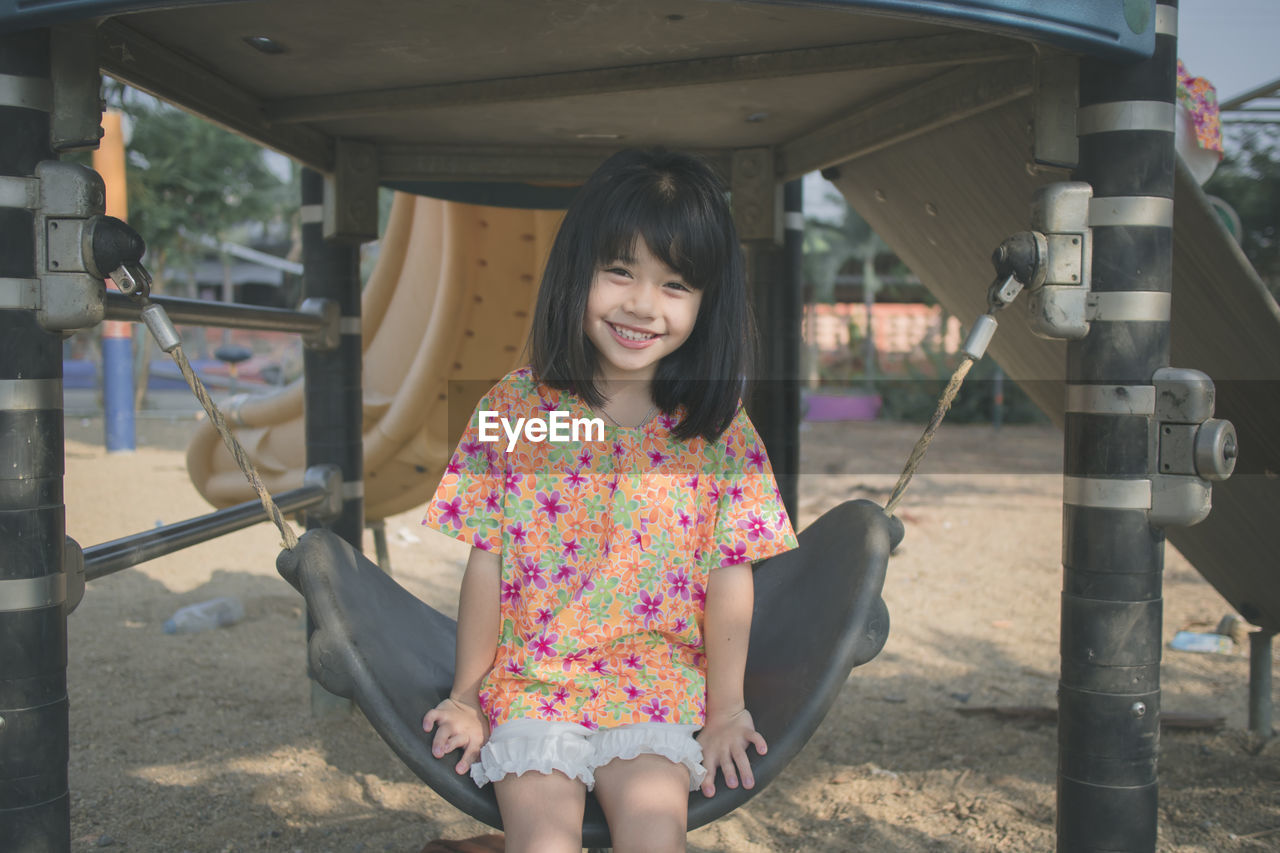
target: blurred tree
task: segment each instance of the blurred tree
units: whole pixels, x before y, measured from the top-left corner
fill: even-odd
[[[112,83],[105,91],[107,103],[125,113],[132,131],[128,135],[126,174],[130,225],[145,239],[148,248],[143,261],[153,276],[152,291],[195,296],[191,288],[196,263],[225,241],[243,242],[275,223],[287,232],[290,218],[296,218],[299,202],[297,166],[288,167],[289,180],[267,164],[268,152],[257,144],[132,89]],[[145,378],[153,350],[145,331],[135,337],[135,384],[138,406],[142,405],[147,386]]]
[[[1242,223],[1241,247],[1273,295],[1280,298],[1280,148],[1277,144],[1280,128],[1273,125],[1259,131],[1227,137],[1229,152],[1204,188],[1207,193],[1218,196],[1233,207]]]
[[[843,197],[832,190],[832,194],[839,202],[843,212],[836,221],[808,218],[805,224],[803,259],[805,278],[812,286],[811,302],[828,303],[834,301],[836,277],[848,264],[855,263],[861,266],[863,299],[866,313],[865,334],[862,340],[864,371],[868,382],[874,381],[876,369],[876,347],[872,322],[872,307],[880,285],[876,267],[877,258],[892,251],[860,215],[845,203]]]
[[[291,185],[267,165],[264,148],[210,123],[157,102],[129,104],[128,108],[134,126],[129,144],[127,171],[130,223],[148,241],[146,264],[159,283],[182,272],[190,273],[198,259],[211,250],[201,240],[226,241],[283,218],[298,207],[298,194]]]

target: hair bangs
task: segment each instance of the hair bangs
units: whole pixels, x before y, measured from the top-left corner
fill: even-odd
[[[668,174],[650,174],[615,191],[614,203],[603,208],[596,233],[595,259],[598,267],[617,260],[632,260],[635,256],[636,240],[641,239],[656,258],[680,274],[685,283],[699,290],[713,289],[727,260],[728,243],[722,224],[706,206],[694,188]]]

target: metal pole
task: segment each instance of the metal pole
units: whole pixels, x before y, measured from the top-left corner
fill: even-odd
[[[1272,651],[1273,632],[1262,630],[1250,634],[1249,724],[1250,731],[1268,740],[1273,734],[1272,677],[1273,656]]]
[[[784,485],[780,484],[785,507],[794,523],[798,525],[798,492],[800,460],[801,376],[803,352],[804,277],[803,270],[804,219],[803,210],[803,179],[796,179],[783,184],[784,236],[783,248],[785,277],[778,290],[777,308],[779,315],[775,358],[784,387],[779,403],[784,407],[785,430],[783,434],[781,467]]]
[[[69,740],[67,691],[66,579],[62,569],[64,548],[62,364],[60,336],[41,329],[32,310],[0,310],[0,676],[0,851],[66,851],[71,846],[68,780]],[[0,72],[6,84],[0,102],[0,131],[6,138],[0,148],[0,176],[31,176],[40,160],[56,159],[50,145],[50,32],[42,30],[0,36]],[[24,208],[0,208],[0,281],[24,282],[36,277],[33,212]]]
[[[136,448],[135,399],[132,328],[128,322],[105,321],[101,329],[102,375],[105,445],[108,452],[133,452]],[[142,381],[148,381],[145,374]]]
[[[783,188],[784,224],[784,242],[780,248],[773,240],[753,240],[748,245],[750,289],[760,342],[755,388],[750,401],[751,416],[765,445],[784,505],[793,521],[797,521],[798,497],[801,332],[803,319],[802,264],[803,239],[802,180],[786,182]]]
[[[339,347],[330,351],[308,348],[304,357],[306,466],[336,464],[342,473],[344,503],[342,513],[329,527],[358,550],[362,548],[364,507],[363,502],[362,394],[361,383],[362,355],[359,322],[361,307],[358,246],[341,245],[324,239],[319,213],[324,202],[324,178],[319,172],[303,168],[301,179],[302,204],[303,292],[306,298],[332,299],[339,305],[342,326]],[[350,701],[328,693],[313,681],[312,686],[312,713],[320,715],[351,709]],[[314,630],[308,615],[308,637]]]
[[[258,500],[254,499],[237,505],[193,518],[145,531],[84,549],[85,579],[90,581],[222,536],[268,520],[268,515]],[[324,504],[328,499],[328,493],[320,486],[305,486],[272,496],[282,513],[289,514]]]
[[[171,321],[178,325],[196,325],[260,331],[273,331],[306,334],[322,334],[326,327],[326,319],[321,315],[304,311],[247,305],[238,303],[227,304],[179,297],[152,296],[151,301],[164,307]],[[108,320],[126,320],[141,323],[142,306],[124,294],[108,290],[106,297],[106,316]]]
[[[135,398],[133,360],[133,327],[131,323],[108,321],[101,324],[102,388],[104,419],[105,445],[109,452],[135,451],[136,447]],[[93,167],[103,178],[106,188],[106,214],[127,221],[126,155],[122,127],[121,113],[107,110],[102,117],[103,137],[98,149],[93,152]],[[149,373],[143,373],[142,382],[148,381]],[[128,299],[125,295],[116,292],[121,298]]]
[[[1149,522],[1155,411],[1117,414],[1085,405],[1065,414],[1064,559],[1059,700],[1058,851],[1154,851],[1157,837],[1159,708],[1164,532]],[[1122,64],[1082,58],[1080,65],[1080,153],[1076,178],[1094,186],[1089,218],[1093,231],[1092,288],[1095,295],[1125,293],[1126,320],[1094,321],[1088,336],[1067,346],[1067,384],[1083,387],[1078,397],[1105,398],[1104,388],[1124,387],[1133,399],[1153,399],[1152,377],[1169,359],[1168,294],[1171,288],[1174,161],[1173,108],[1176,66],[1176,5],[1162,2],[1156,8],[1156,46],[1152,59]]]
[[[377,563],[384,573],[391,575],[392,571],[386,531],[386,523],[384,518],[369,522],[368,526],[372,532],[376,551]]]

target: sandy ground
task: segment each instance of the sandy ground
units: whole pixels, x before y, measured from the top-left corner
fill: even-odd
[[[1052,427],[945,426],[902,506],[907,538],[891,562],[885,594],[895,627],[881,656],[855,671],[821,730],[777,782],[731,816],[689,835],[694,851],[1050,851],[1054,845],[1056,734],[1053,724],[963,712],[983,706],[1055,706],[1060,582],[1060,437]],[[309,710],[301,601],[273,570],[278,536],[260,526],[94,582],[69,623],[73,850],[417,852],[430,838],[463,838],[491,831],[453,810],[402,767],[359,714],[315,720]],[[1247,658],[1165,650],[1163,705],[1167,710],[1225,717],[1217,731],[1164,731],[1161,758],[1160,851],[1280,850],[1280,746],[1251,738],[1246,728]],[[67,419],[67,532],[86,546],[208,511],[186,478],[183,453],[190,420],[142,419],[137,453],[105,455],[99,419]],[[809,425],[805,432],[801,524],[850,496],[885,500],[919,428],[877,423],[862,425]],[[438,608],[452,612],[466,547],[419,527],[417,510],[387,522],[396,579]],[[1230,608],[1171,548],[1165,570],[1165,639],[1195,623],[1215,624]],[[160,625],[177,607],[218,595],[238,595],[249,613],[240,625],[199,635],[165,636]]]

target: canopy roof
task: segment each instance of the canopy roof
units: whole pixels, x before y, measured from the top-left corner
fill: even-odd
[[[1154,44],[1153,0],[930,2],[823,0],[777,3],[712,0],[433,0],[277,0],[250,2],[87,0],[52,3],[0,0],[0,31],[74,22],[95,27],[99,66],[113,77],[211,119],[324,172],[334,172],[338,139],[364,144],[382,184],[471,181],[576,183],[616,147],[649,143],[702,152],[725,165],[732,149],[772,148],[777,178],[790,178],[1025,94],[1036,44],[1118,58],[1150,54]]]

